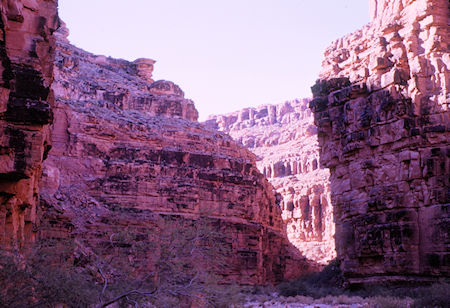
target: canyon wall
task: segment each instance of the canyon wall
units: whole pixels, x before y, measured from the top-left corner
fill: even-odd
[[[54,42],[52,34],[58,26],[57,1],[41,0],[2,0],[0,4],[0,126],[0,248],[19,249],[34,241],[39,220],[36,215],[39,198],[38,184],[41,175],[42,163],[51,147],[51,141],[49,137],[49,126],[53,118],[52,108],[53,102],[53,95],[50,87],[53,80],[53,56]]]
[[[83,259],[90,259],[93,252],[105,260],[117,252],[124,266],[142,274],[150,268],[155,250],[141,249],[137,254],[129,247],[151,242],[161,229],[160,217],[195,221],[206,216],[232,252],[227,259],[227,266],[218,273],[224,281],[248,284],[259,284],[281,281],[312,269],[312,265],[289,244],[272,187],[255,166],[255,155],[237,144],[227,135],[205,127],[196,121],[198,114],[192,101],[185,99],[183,91],[171,81],[152,81],[153,60],[142,59],[132,62],[93,55],[69,44],[66,38],[67,30],[62,28],[57,35],[54,90],[56,99],[52,129],[52,149],[45,163],[41,185],[43,221],[40,227],[40,237],[45,238],[74,239],[79,247],[77,254]],[[124,242],[118,247],[109,246],[110,239],[125,230],[133,238],[132,242]]]
[[[319,163],[319,149],[316,129],[312,113],[308,106],[309,99],[289,101],[278,105],[267,105],[254,108],[247,108],[230,114],[211,117],[205,122],[207,126],[227,133],[250,150],[258,157],[257,167],[271,183],[280,195],[280,204],[283,220],[286,225],[289,239],[307,258],[324,265],[336,256],[334,244],[334,226],[329,187],[329,169],[322,168]]]
[[[445,0],[415,0],[379,1],[371,0],[372,22],[362,29],[333,42],[326,51],[320,78],[312,89],[314,97],[310,104],[318,130],[321,163],[331,171],[330,186],[336,224],[336,246],[342,269],[349,283],[397,281],[427,281],[450,276],[450,220],[449,216],[450,194],[449,186],[450,162],[449,66],[449,2]]]

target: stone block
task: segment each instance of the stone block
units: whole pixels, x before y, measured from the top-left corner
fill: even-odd
[[[407,85],[407,81],[410,77],[403,71],[398,69],[394,69],[385,74],[381,75],[381,87],[383,88],[387,87],[391,85],[401,85],[405,86]]]
[[[369,69],[372,71],[380,71],[388,69],[392,67],[393,65],[393,64],[388,58],[382,57],[376,57],[370,62]]]

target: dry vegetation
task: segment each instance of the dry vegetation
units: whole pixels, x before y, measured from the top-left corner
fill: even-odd
[[[375,285],[351,289],[347,289],[343,287],[343,278],[339,269],[339,263],[333,260],[322,272],[302,277],[294,281],[283,283],[278,286],[278,290],[280,295],[279,302],[312,304],[317,303],[333,305],[340,304],[361,304],[365,307],[390,308],[391,307],[406,307],[415,308],[430,307],[434,308],[441,307],[443,308],[450,307],[450,285],[448,281],[424,286],[389,286]]]
[[[450,284],[444,282],[428,286],[402,287],[391,288],[380,286],[375,286],[353,290],[343,288],[343,281],[338,262],[334,261],[321,272],[302,277],[294,281],[283,283],[276,287],[242,287],[219,284],[220,278],[214,275],[214,271],[226,265],[226,257],[229,252],[225,245],[221,244],[220,235],[208,226],[208,221],[197,223],[168,220],[165,229],[158,235],[158,241],[146,243],[149,247],[142,247],[132,234],[126,230],[111,237],[111,247],[115,248],[125,243],[133,243],[129,248],[136,251],[153,248],[156,257],[154,269],[139,276],[132,275],[111,258],[89,258],[81,257],[76,242],[72,240],[44,241],[26,258],[19,254],[8,251],[0,251],[0,307],[54,307],[62,302],[69,307],[105,307],[114,302],[120,307],[189,307],[193,303],[200,307],[302,307],[308,305],[346,305],[350,307],[379,308],[402,307],[416,308],[429,307],[450,307]]]
[[[113,250],[127,243],[127,248],[136,253],[146,250],[154,257],[154,268],[137,275],[123,265],[123,259],[112,256],[104,257],[90,249],[91,254],[86,254],[87,247],[79,247],[80,243],[73,240],[47,240],[42,242],[26,257],[16,252],[0,250],[0,307],[53,307],[62,303],[70,307],[106,307],[113,303],[123,307],[188,307],[193,303],[205,307],[226,307],[240,300],[238,288],[230,285],[224,286],[219,283],[220,279],[214,273],[221,267],[226,265],[225,261],[229,251],[221,240],[222,236],[211,228],[207,219],[200,219],[196,221],[166,219],[165,224],[155,241],[145,242],[136,240],[133,234],[125,230],[110,237],[110,245]]]

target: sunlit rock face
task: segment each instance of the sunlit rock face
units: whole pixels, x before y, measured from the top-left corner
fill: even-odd
[[[448,51],[449,37],[449,3],[445,0],[430,1],[417,0],[413,1],[371,1],[372,22],[360,30],[336,41],[326,50],[320,79],[313,88],[314,100],[309,104],[314,112],[319,138],[321,163],[331,170],[331,198],[335,209],[337,254],[342,261],[342,269],[349,283],[433,280],[450,274],[449,224],[450,124],[449,105],[450,59]]]
[[[258,157],[257,164],[258,169],[264,174],[280,195],[280,204],[283,220],[287,227],[287,233],[290,241],[309,259],[324,265],[336,256],[334,244],[334,226],[332,208],[329,189],[329,170],[320,166],[319,161],[319,149],[317,135],[317,130],[314,124],[314,118],[308,106],[309,99],[289,101],[278,105],[267,105],[254,108],[247,108],[230,114],[211,117],[204,123],[208,126],[227,133],[254,153]]]
[[[413,100],[416,114],[425,109],[436,109],[447,111],[449,96],[448,91],[449,79],[448,68],[450,59],[448,51],[448,1],[442,0],[435,1],[425,0],[398,0],[394,1],[370,0],[372,22],[359,30],[335,41],[326,49],[320,79],[326,79],[340,77],[348,77],[351,82],[365,82],[370,89],[379,89],[394,85],[400,86],[402,93]]]
[[[150,83],[153,83],[154,80],[152,78],[153,66],[156,61],[150,59],[141,58],[136,60],[132,63],[136,66],[137,74],[138,76]]]
[[[52,32],[58,27],[57,2],[40,0],[33,1],[7,0],[0,3],[0,112],[0,248],[11,249],[23,249],[34,241],[39,222],[36,216],[36,210],[38,203],[38,185],[43,162],[51,146],[49,135],[49,125],[53,118],[52,108],[53,102],[53,95],[50,88],[53,78],[53,56],[51,52],[54,47]]]
[[[57,32],[58,42],[55,64],[57,68],[55,75],[56,83],[52,86],[59,101],[98,102],[106,109],[135,110],[151,116],[162,116],[197,121],[198,113],[192,101],[184,98],[184,93],[178,86],[171,82],[162,80],[153,82],[152,75],[154,60],[141,58],[133,62],[102,56],[94,55],[73,46],[64,38],[69,32],[64,27]]]
[[[108,257],[117,252],[125,266],[138,270],[152,268],[152,251],[143,250],[138,254],[131,254],[126,247],[107,247],[110,237],[124,230],[140,241],[149,241],[159,227],[156,217],[160,215],[194,220],[201,216],[208,217],[223,236],[223,241],[232,251],[227,262],[228,266],[219,273],[224,281],[248,284],[261,284],[280,281],[311,270],[313,266],[292,247],[287,239],[280,209],[271,186],[256,167],[254,154],[238,145],[227,135],[205,127],[196,121],[198,114],[192,101],[184,98],[184,92],[170,81],[151,81],[150,75],[143,76],[136,63],[93,55],[69,44],[61,35],[57,43],[55,66],[55,82],[53,86],[56,99],[52,129],[53,147],[45,164],[41,187],[45,217],[41,232],[42,237],[73,238],[87,250],[100,251],[101,257]]]

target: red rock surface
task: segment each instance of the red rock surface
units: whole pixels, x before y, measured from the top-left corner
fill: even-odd
[[[372,22],[360,30],[336,41],[327,49],[321,78],[313,88],[314,98],[310,105],[315,114],[315,122],[318,127],[321,163],[331,170],[331,194],[336,216],[336,243],[338,256],[342,261],[342,270],[350,283],[429,280],[450,276],[449,192],[450,156],[449,72],[450,60],[448,51],[449,37],[449,3],[445,0],[430,1],[424,0],[400,1],[371,1]]]
[[[378,89],[387,87],[394,84],[401,87],[402,94],[412,99],[418,112],[423,105],[438,106],[447,110],[449,98],[448,89],[450,81],[448,71],[450,57],[448,51],[448,23],[449,15],[448,1],[444,0],[433,1],[429,0],[397,0],[393,1],[377,0],[370,0],[372,22],[359,30],[335,41],[327,48],[320,75],[321,79],[348,77],[351,82],[365,82],[370,89]]]
[[[41,173],[42,163],[51,147],[48,124],[52,123],[53,116],[51,107],[53,103],[53,95],[50,88],[53,78],[53,55],[51,51],[54,47],[52,33],[58,26],[57,1],[6,0],[0,3],[0,70],[1,74],[0,79],[0,248],[18,249],[35,240],[35,232],[39,222],[36,215],[39,191],[38,184]]]
[[[52,129],[53,147],[45,164],[41,187],[43,201],[44,219],[40,233],[42,237],[74,238],[84,251],[101,251],[101,258],[115,253],[114,247],[106,248],[111,236],[125,230],[144,243],[157,231],[159,215],[195,220],[202,216],[208,217],[223,235],[223,239],[232,250],[228,268],[220,273],[225,280],[247,284],[261,284],[293,277],[310,269],[310,265],[288,242],[273,188],[256,168],[254,155],[234,142],[230,137],[197,123],[197,112],[192,101],[184,98],[184,94],[178,86],[168,81],[151,82],[150,74],[143,75],[136,67],[136,63],[93,55],[70,45],[63,37],[68,31],[62,30],[56,49],[54,90],[56,99]],[[119,253],[125,267],[132,267],[136,270],[151,267],[151,251],[142,250],[139,254],[130,253],[125,242]]]
[[[255,108],[248,108],[229,114],[212,117],[204,123],[210,127],[227,133],[258,156],[257,167],[265,175],[281,196],[280,204],[284,222],[287,226],[288,239],[309,259],[319,263],[325,264],[336,256],[334,244],[334,226],[332,208],[329,191],[329,170],[319,165],[319,148],[313,114],[307,106],[309,99],[285,102],[279,105],[268,105]]]

